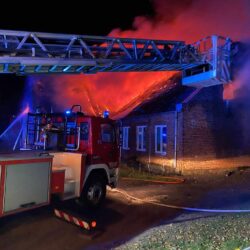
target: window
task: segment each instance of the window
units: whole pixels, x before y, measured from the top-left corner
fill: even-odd
[[[158,125],[156,126],[155,127],[155,153],[160,153],[158,154],[166,155],[167,137],[167,129],[166,125]]]
[[[129,147],[129,131],[130,127],[123,127],[122,130],[122,147],[123,149],[127,149],[128,151]]]
[[[107,143],[113,143],[115,141],[115,137],[114,128],[109,124],[101,124],[101,136],[102,142]]]
[[[139,151],[146,151],[146,126],[137,126],[136,129],[136,149]]]
[[[82,140],[86,140],[87,142],[89,135],[89,130],[88,123],[86,122],[82,122],[84,123],[80,123],[80,139]]]

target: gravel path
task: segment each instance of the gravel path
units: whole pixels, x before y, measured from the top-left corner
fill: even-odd
[[[127,243],[114,249],[121,250],[144,249],[151,249],[158,250],[156,249],[179,250],[217,250],[215,249],[224,250],[241,250],[250,245],[250,218],[249,214],[235,214],[219,215],[199,213],[191,213],[183,214],[164,225],[150,229]]]

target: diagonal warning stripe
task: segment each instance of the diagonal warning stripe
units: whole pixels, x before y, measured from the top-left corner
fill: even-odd
[[[56,209],[54,209],[54,212],[56,216],[57,217],[71,223],[76,225],[84,229],[89,230],[96,227],[96,223],[97,222],[93,221],[90,223],[89,223],[71,215],[64,212],[60,210]]]

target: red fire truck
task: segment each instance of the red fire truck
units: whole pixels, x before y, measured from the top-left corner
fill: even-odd
[[[22,211],[49,204],[51,195],[57,195],[63,200],[78,198],[85,204],[92,207],[96,207],[100,205],[104,199],[106,194],[106,184],[114,188],[117,183],[119,157],[118,134],[113,120],[109,119],[107,113],[102,117],[95,117],[84,115],[80,105],[74,105],[71,110],[61,113],[29,113],[27,119],[26,135],[24,151],[16,154],[2,155],[0,157],[0,217]]]

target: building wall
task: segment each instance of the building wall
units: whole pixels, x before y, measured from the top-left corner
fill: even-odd
[[[133,117],[127,118],[122,121],[122,126],[125,127],[127,126],[130,127],[129,142],[129,150],[122,149],[122,161],[128,162],[133,165],[133,164],[137,167],[141,167],[148,168],[157,172],[164,172],[173,171],[174,166],[175,144],[175,121],[176,111],[171,111],[169,112],[148,115],[144,115]],[[162,155],[155,152],[155,125],[166,125],[167,129],[167,144],[166,155]],[[147,126],[146,134],[146,151],[144,152],[136,150],[136,126]],[[177,145],[181,145],[182,140],[178,140]],[[182,129],[182,126],[178,126],[179,129]],[[178,119],[181,120],[181,117]],[[180,150],[180,147],[177,148]]]
[[[236,108],[238,102],[237,100],[227,104],[223,99],[223,86],[216,86],[208,88],[204,88],[191,102],[184,106],[183,111],[183,153],[178,158],[178,163],[177,167],[180,172],[185,173],[194,171],[198,171],[206,173],[207,170],[223,170],[243,166],[249,166],[250,160],[249,154],[250,150],[249,140],[245,139],[248,134],[244,126],[247,122],[246,114],[250,112],[245,109],[240,110]]]
[[[222,97],[223,92],[222,86],[214,86],[216,87],[204,88],[188,103],[184,106],[183,111],[183,157],[205,157],[203,156],[214,158],[217,154],[220,147],[220,141],[218,140],[220,137],[220,133],[223,129],[224,109],[224,103]]]
[[[235,108],[235,104],[228,107],[223,99],[223,86],[215,86],[213,87],[203,88],[192,100],[187,103],[183,103],[183,107],[177,118],[177,165],[175,165],[175,133],[176,111],[132,117],[123,120],[123,126],[130,126],[130,150],[122,150],[122,159],[138,167],[142,166],[154,171],[162,173],[171,172],[184,173],[192,171],[206,171],[212,168],[216,170],[249,165],[250,158],[246,155],[250,153],[250,140],[246,139],[246,124],[249,124],[249,116],[241,109]],[[155,154],[154,133],[154,126],[167,124],[167,137],[168,139],[166,156]],[[136,126],[147,125],[147,152],[136,152]]]

